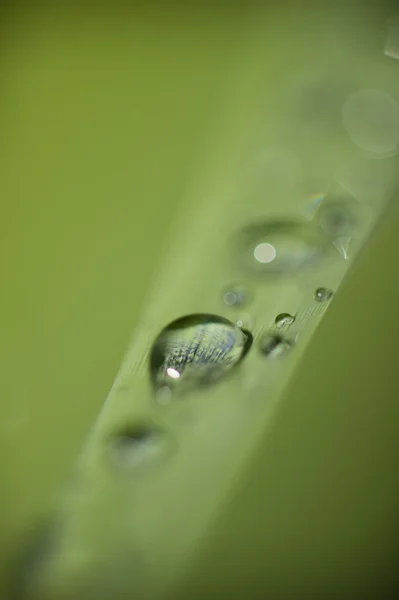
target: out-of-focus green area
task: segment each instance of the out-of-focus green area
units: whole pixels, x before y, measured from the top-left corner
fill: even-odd
[[[52,494],[67,475],[69,467],[106,396],[119,367],[156,264],[161,260],[169,223],[177,211],[204,140],[222,87],[235,61],[238,19],[227,20],[222,28],[219,19],[204,22],[204,15],[186,12],[183,23],[170,13],[128,12],[125,20],[116,12],[39,9],[10,12],[3,22],[1,92],[0,186],[1,203],[0,242],[2,289],[1,295],[0,390],[1,499],[0,504],[1,551],[7,552],[23,530],[51,505]]]

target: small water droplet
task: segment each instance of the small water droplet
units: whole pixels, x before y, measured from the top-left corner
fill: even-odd
[[[225,291],[223,295],[223,300],[226,305],[234,307],[235,306],[240,307],[246,303],[248,299],[248,294],[247,289],[243,286],[236,285],[232,286]]]
[[[296,318],[292,315],[288,313],[281,313],[275,318],[275,322],[276,326],[280,328],[284,327],[289,326],[294,323],[295,319]]]
[[[216,382],[238,364],[248,351],[252,343],[252,336],[249,332],[238,327],[228,320],[218,316],[206,314],[195,314],[176,320],[165,328],[154,342],[150,356],[150,373],[152,382],[156,390],[167,388],[174,391],[186,389],[191,386],[200,386]]]
[[[149,426],[142,426],[144,425],[124,429],[110,439],[108,446],[108,453],[112,463],[119,468],[126,469],[134,468],[153,459],[163,455],[168,446],[167,436],[161,431]]]
[[[307,222],[295,221],[275,221],[249,226],[242,230],[237,237],[237,246],[236,261],[246,272],[249,268],[254,274],[265,274],[276,275],[293,274],[300,270],[315,264],[321,261],[327,249],[325,238],[318,228]]]
[[[272,334],[267,334],[261,339],[260,346],[261,352],[268,357],[272,358],[282,356],[286,354],[291,350],[293,346],[293,342],[280,335]]]
[[[332,297],[333,296],[333,292],[329,289],[321,287],[315,291],[315,299],[316,301],[321,303],[329,301]]]

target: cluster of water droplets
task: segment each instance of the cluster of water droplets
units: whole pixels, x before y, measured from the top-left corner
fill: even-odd
[[[149,359],[150,380],[157,402],[164,405],[194,389],[200,389],[217,383],[235,370],[253,346],[252,321],[250,313],[243,313],[251,302],[255,293],[250,284],[236,282],[225,287],[220,293],[225,310],[230,311],[230,319],[214,314],[193,314],[177,319],[165,327],[156,338],[152,346]],[[332,251],[332,242],[338,237],[351,232],[356,225],[356,218],[348,203],[341,199],[332,199],[322,205],[319,201],[311,220],[297,218],[260,222],[244,227],[236,234],[231,247],[234,265],[245,279],[256,277],[258,282],[263,279],[272,281],[280,277],[293,277],[322,262]],[[280,313],[275,318],[273,327],[254,344],[261,354],[268,357],[284,356],[295,346],[295,338],[287,336],[287,330],[296,322],[296,317],[288,313]],[[320,287],[314,291],[314,301],[321,304],[330,300],[333,294],[331,290]]]

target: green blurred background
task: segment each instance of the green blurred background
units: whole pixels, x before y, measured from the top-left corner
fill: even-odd
[[[204,132],[237,53],[238,20],[234,14],[209,19],[201,12],[144,11],[60,9],[39,6],[3,12],[0,165],[1,222],[0,253],[2,263],[0,416],[1,476],[0,528],[2,550],[8,551],[10,543],[51,504],[53,491],[62,482],[118,371],[155,266],[160,262],[169,224],[178,208],[204,141]]]

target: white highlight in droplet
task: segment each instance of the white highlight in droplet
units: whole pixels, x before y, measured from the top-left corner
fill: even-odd
[[[268,263],[272,262],[275,258],[277,253],[275,248],[272,244],[268,243],[261,243],[256,246],[254,250],[254,256],[257,261],[261,263]]]
[[[383,91],[372,89],[366,89],[353,93],[345,102],[342,109],[342,122],[350,137],[355,144],[364,151],[378,157],[393,156],[399,149],[399,106],[395,99]]]
[[[172,368],[167,368],[166,371],[167,375],[172,378],[175,379],[176,379],[180,378],[180,374],[176,369]]]

